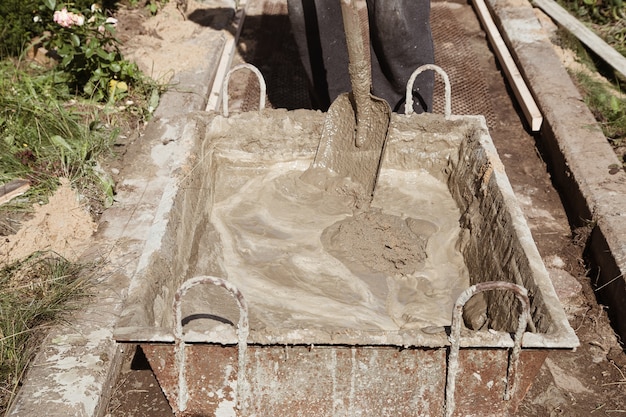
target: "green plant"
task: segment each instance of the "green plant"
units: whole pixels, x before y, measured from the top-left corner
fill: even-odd
[[[163,6],[169,2],[169,0],[148,0],[146,4],[146,9],[153,15],[157,14],[157,13]]]
[[[602,24],[620,21],[625,17],[623,0],[567,0],[565,4],[567,8],[573,11],[581,18],[588,21],[592,21],[598,24]]]
[[[32,20],[32,10],[37,8],[38,0],[4,0],[0,2],[0,58],[20,55],[25,46],[34,36],[38,35],[38,31],[36,23]]]
[[[45,20],[52,17],[52,13],[40,12],[39,7],[41,0],[2,0],[0,3],[0,59],[20,56],[32,41],[33,39],[42,35],[43,28],[42,25],[34,20],[35,14]],[[94,0],[73,0],[73,6],[79,9],[88,8]],[[105,11],[114,9],[117,0],[106,0],[101,3]]]
[[[606,137],[612,142],[622,140],[626,135],[626,100],[623,94],[613,88],[609,83],[601,81],[582,72],[577,72],[574,76],[578,86],[584,98],[587,105],[594,115],[600,124]]]
[[[27,178],[32,182],[31,195],[47,195],[54,187],[55,179],[61,175],[75,181],[81,181],[82,188],[100,191],[102,201],[112,202],[112,184],[101,177],[97,169],[97,160],[104,154],[110,153],[110,146],[117,132],[113,130],[103,128],[94,112],[86,104],[79,113],[79,102],[70,107],[66,104],[70,97],[68,91],[57,88],[58,84],[53,74],[33,68],[28,71],[21,70],[19,65],[4,61],[0,63],[0,183],[5,183],[16,178]]]
[[[566,9],[570,11],[582,21],[591,26],[597,33],[601,37],[607,42],[623,54],[626,52],[626,5],[623,0],[561,0],[560,2]]]
[[[79,305],[77,301],[87,295],[87,281],[84,277],[85,265],[73,263],[52,252],[38,252],[25,259],[0,268],[0,414],[4,415],[16,392],[27,364],[31,360],[42,337],[43,328],[56,320],[68,311]]]
[[[56,78],[59,83],[65,83],[76,93],[97,101],[108,101],[113,102],[124,98],[128,93],[130,85],[145,82],[145,78],[136,65],[124,59],[118,47],[118,42],[114,35],[117,21],[114,17],[106,17],[101,8],[94,4],[89,9],[79,10],[63,5],[59,8],[55,0],[44,0],[44,4],[41,8],[42,13],[53,11],[51,20],[44,21],[44,17],[35,17],[45,28],[41,43],[58,62],[58,71]]]

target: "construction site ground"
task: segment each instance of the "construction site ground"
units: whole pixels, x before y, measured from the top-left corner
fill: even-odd
[[[447,72],[452,83],[452,114],[480,114],[485,116],[491,135],[567,316],[580,341],[580,347],[573,351],[555,351],[550,354],[516,415],[523,416],[612,416],[626,414],[626,355],[609,320],[605,306],[598,301],[593,288],[597,278],[587,261],[585,247],[592,229],[572,220],[567,198],[555,188],[553,157],[539,132],[531,132],[522,112],[471,3],[433,1],[431,17],[435,47],[435,62]],[[160,118],[181,110],[172,108],[182,100],[188,111],[205,110],[207,85],[199,81],[197,92],[186,76],[199,68],[216,67],[224,41],[217,35],[212,42],[191,42],[205,31],[234,33],[236,29],[230,26],[228,12],[210,3],[189,1],[186,13],[177,7],[173,1],[152,18],[142,10],[121,8],[118,13],[119,25],[118,32],[126,56],[139,62],[143,69],[155,76],[179,81],[177,98],[161,101]],[[233,57],[233,65],[246,62],[254,65],[262,72],[267,83],[268,107],[293,109],[309,107],[305,78],[290,31],[286,0],[248,0],[243,29]],[[107,340],[103,345],[118,352],[119,359],[107,358],[108,373],[98,384],[100,396],[73,415],[106,415],[111,417],[168,416],[174,415],[140,350],[124,345],[124,351]],[[113,179],[122,184],[127,167],[143,163],[142,157],[152,141],[157,144],[161,138],[150,137],[149,128],[147,135],[142,131],[128,132],[118,144],[120,159],[108,162],[108,168],[120,173]],[[47,415],[69,415],[67,406],[51,405],[42,398],[28,398],[38,389],[36,372],[26,377],[25,388],[9,416],[28,415],[43,406]],[[231,77],[230,92],[233,111],[254,111],[259,98],[255,78],[244,74]],[[538,10],[533,10],[546,36],[553,38],[556,26]],[[443,112],[443,87],[439,83],[435,92],[435,112]],[[573,61],[570,55],[555,46],[555,54],[565,63]],[[79,398],[70,410],[81,408]],[[34,363],[49,363],[43,356]],[[114,317],[106,324],[115,325]],[[206,56],[214,57],[206,63]]]

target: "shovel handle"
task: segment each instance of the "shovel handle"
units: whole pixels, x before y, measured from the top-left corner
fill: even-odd
[[[358,123],[359,120],[369,120],[370,107],[371,71],[371,65],[365,54],[365,48],[362,30],[356,0],[341,0],[342,14],[349,58],[349,70],[353,94],[355,102],[357,117],[357,130],[359,132]],[[361,147],[364,139],[366,135],[357,132],[357,146]]]

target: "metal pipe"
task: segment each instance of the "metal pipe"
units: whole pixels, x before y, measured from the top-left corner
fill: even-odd
[[[244,63],[245,64],[240,64],[232,68],[227,74],[223,83],[222,88],[223,89],[222,94],[223,116],[228,118],[229,114],[229,110],[228,105],[229,99],[228,88],[230,77],[234,72],[243,69],[248,69],[253,72],[256,76],[259,82],[260,93],[259,102],[259,111],[265,109],[266,93],[266,83],[260,71],[254,66],[250,64]]]
[[[413,113],[413,96],[412,91],[413,85],[418,75],[424,71],[428,70],[432,70],[440,74],[444,82],[444,96],[445,100],[444,115],[446,120],[449,120],[451,116],[451,88],[449,78],[446,72],[439,66],[432,64],[426,64],[417,68],[411,75],[407,83],[405,103],[405,114],[409,115]]]

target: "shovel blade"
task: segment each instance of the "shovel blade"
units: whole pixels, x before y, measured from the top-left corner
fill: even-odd
[[[357,196],[362,201],[371,202],[378,175],[387,137],[391,114],[389,106],[386,101],[371,96],[369,111],[358,119],[352,94],[347,93],[341,95],[331,104],[325,119],[321,138],[315,158],[311,168],[303,175],[303,179],[328,190],[328,184],[324,185],[318,174],[314,177],[313,172],[332,178],[346,178],[353,184],[357,184],[361,196]],[[351,193],[356,192],[352,188]]]

